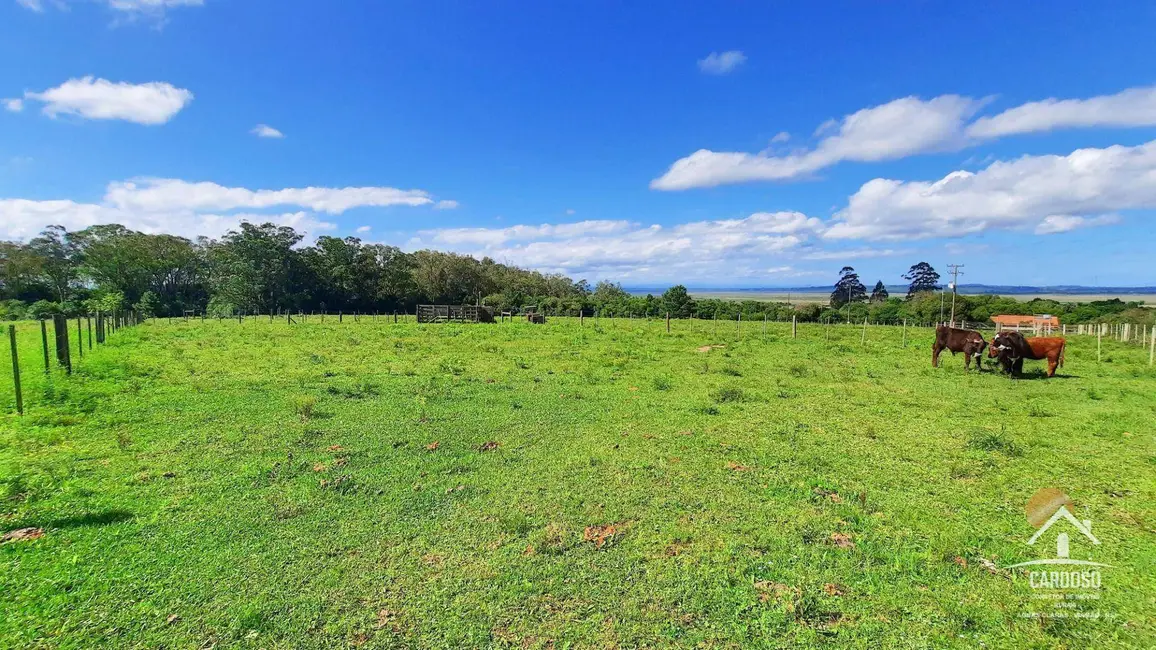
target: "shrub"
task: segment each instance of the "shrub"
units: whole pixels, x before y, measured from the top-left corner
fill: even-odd
[[[63,313],[60,304],[45,300],[38,300],[28,307],[27,314],[30,318],[37,320],[51,318],[53,315]]]
[[[293,404],[294,412],[304,421],[308,421],[313,415],[317,402],[317,398],[311,395],[298,395],[293,398]]]
[[[734,386],[721,388],[713,392],[711,396],[717,403],[738,402],[745,400],[745,393],[739,388]]]
[[[1002,432],[998,433],[992,432],[986,432],[982,433],[975,433],[970,436],[968,446],[977,450],[993,452],[997,451],[1005,454],[1009,456],[1019,456],[1022,452],[1012,439],[1008,437]]]

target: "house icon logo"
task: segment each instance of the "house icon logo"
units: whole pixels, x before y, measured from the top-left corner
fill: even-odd
[[[1112,565],[1091,561],[1071,558],[1071,547],[1074,540],[1100,547],[1101,541],[1092,533],[1092,522],[1088,519],[1080,520],[1073,514],[1074,504],[1066,494],[1056,488],[1045,488],[1037,492],[1029,501],[1025,510],[1028,520],[1037,530],[1026,543],[1033,546],[1042,539],[1046,539],[1050,533],[1055,533],[1055,557],[1029,561],[1011,565],[1006,568],[1043,565],[1070,565],[1086,567],[1111,567]]]

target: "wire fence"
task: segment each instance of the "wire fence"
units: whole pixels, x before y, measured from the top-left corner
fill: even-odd
[[[41,402],[51,402],[65,396],[74,366],[84,366],[87,357],[97,358],[105,345],[117,342],[117,332],[147,322],[138,312],[128,311],[109,314],[96,314],[73,318],[57,316],[52,319],[7,324],[11,360],[10,395],[4,408],[23,416],[28,405],[26,397],[33,395]],[[753,319],[740,314],[733,320],[692,318],[676,319],[664,314],[588,314],[575,309],[567,313],[550,313],[543,323],[567,322],[577,326],[641,327],[670,333],[684,330],[716,338],[736,340],[752,337],[774,340],[821,337],[827,341],[868,343],[873,328],[884,327],[893,328],[887,336],[905,348],[915,339],[927,337],[929,330],[940,324],[900,319],[824,322],[772,319],[769,314]],[[347,324],[374,323],[382,325],[417,324],[416,315],[404,311],[387,313],[295,312],[286,311],[215,316],[187,313],[183,316],[147,319],[155,327],[206,322],[240,326],[279,323],[294,327],[318,324],[331,326]],[[958,322],[942,324],[994,333],[999,329],[1020,331],[1033,336],[1082,336],[1095,338],[1098,360],[1104,340],[1148,347],[1148,365],[1156,364],[1156,326],[1126,323],[1099,323],[1015,328],[1001,327],[995,323]],[[468,323],[468,327],[502,327],[509,323],[540,323],[510,316],[496,324]],[[443,323],[427,323],[418,327],[445,327]]]

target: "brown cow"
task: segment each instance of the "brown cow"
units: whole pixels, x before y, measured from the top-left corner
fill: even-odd
[[[932,351],[932,367],[938,367],[939,354],[945,349],[950,350],[954,356],[958,352],[963,352],[965,356],[965,370],[970,370],[970,364],[974,357],[978,370],[982,371],[982,353],[987,344],[983,338],[978,332],[941,325],[936,328],[936,336]]]
[[[1063,367],[1066,340],[1061,337],[1040,337],[1026,338],[1016,331],[998,332],[992,342],[988,356],[998,359],[1005,372],[1017,376],[1022,374],[1023,363],[1025,359],[1039,360],[1046,359],[1048,363],[1047,376],[1054,377],[1057,367]]]

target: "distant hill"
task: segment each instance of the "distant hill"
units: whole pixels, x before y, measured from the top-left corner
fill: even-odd
[[[1043,286],[1013,285],[961,284],[958,290],[961,294],[984,295],[1014,295],[1037,294],[1062,295],[1104,295],[1119,296],[1156,294],[1156,285],[1136,287],[1102,287],[1078,285],[1049,285]],[[774,294],[791,293],[808,294],[829,293],[833,288],[829,285],[815,286],[787,287],[732,288],[716,287],[687,287],[691,293],[704,294]],[[659,295],[669,287],[624,287],[630,294],[643,295],[648,293]],[[905,295],[908,285],[888,285],[886,290],[893,295]]]

